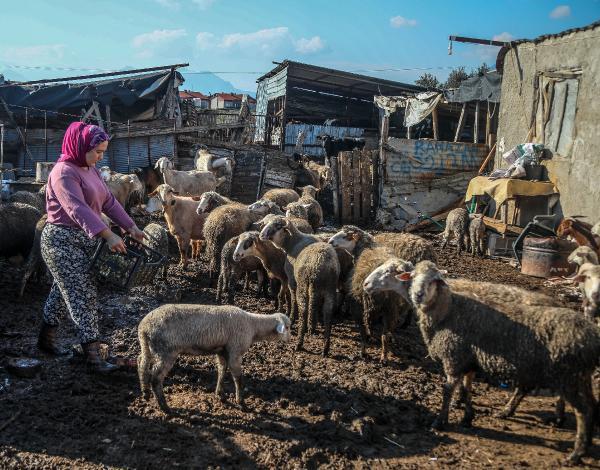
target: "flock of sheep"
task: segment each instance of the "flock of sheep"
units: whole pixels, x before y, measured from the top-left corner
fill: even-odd
[[[356,322],[360,335],[361,355],[365,356],[367,340],[374,322],[381,322],[381,361],[387,361],[392,333],[415,317],[430,357],[441,362],[446,377],[442,407],[433,425],[440,430],[447,422],[452,397],[457,390],[464,405],[463,424],[470,425],[474,417],[470,388],[475,373],[514,384],[515,392],[499,416],[510,416],[527,393],[540,388],[552,390],[558,395],[557,420],[562,421],[565,401],[573,407],[577,422],[575,445],[568,462],[578,463],[592,441],[594,426],[600,424],[600,408],[592,386],[592,376],[600,361],[600,331],[594,321],[600,312],[600,269],[598,262],[599,225],[590,232],[597,245],[579,247],[569,259],[580,266],[575,278],[584,293],[584,314],[561,306],[557,299],[511,286],[452,278],[436,266],[436,256],[431,242],[407,232],[372,235],[356,226],[345,226],[335,235],[316,233],[323,224],[323,213],[316,196],[329,170],[314,163],[309,169],[315,182],[298,190],[274,189],[266,192],[260,200],[247,206],[216,193],[219,176],[202,178],[202,190],[188,185],[186,179],[170,168],[169,162],[161,159],[157,165],[165,180],[148,194],[163,212],[167,228],[155,223],[145,227],[151,246],[168,254],[168,230],[178,243],[181,268],[187,269],[189,245],[193,260],[199,257],[203,247],[208,260],[211,279],[217,279],[217,302],[234,303],[238,280],[255,272],[259,294],[273,293],[276,309],[287,312],[267,315],[252,314],[232,305],[164,305],[149,313],[137,327],[141,350],[137,365],[142,393],[147,400],[152,390],[162,411],[170,412],[161,385],[179,354],[216,354],[218,374],[216,394],[221,395],[223,375],[228,368],[234,379],[237,402],[243,406],[241,379],[242,356],[255,341],[290,341],[292,324],[296,323],[296,350],[302,350],[305,334],[316,332],[319,321],[323,327],[322,355],[329,353],[333,315],[348,315]],[[450,212],[443,238],[443,247],[454,236],[460,253],[463,247],[482,254],[485,230],[481,217],[470,217],[464,208]]]

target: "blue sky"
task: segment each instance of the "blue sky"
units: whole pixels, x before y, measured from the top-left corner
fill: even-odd
[[[255,90],[255,80],[259,75],[244,72],[265,72],[274,67],[272,63],[286,58],[349,71],[395,68],[435,68],[429,71],[444,80],[451,67],[464,65],[468,70],[484,61],[494,65],[497,47],[455,44],[453,55],[448,55],[448,34],[485,38],[530,38],[588,24],[600,19],[600,0],[545,1],[539,0],[454,1],[348,0],[327,1],[321,0],[288,1],[284,0],[175,0],[31,1],[3,2],[0,12],[0,69],[7,77],[18,80],[56,77],[82,73],[86,71],[31,70],[12,66],[72,67],[86,69],[116,69],[189,62],[189,70],[225,72],[218,75],[240,89]],[[424,71],[413,70],[363,73],[405,82],[413,82]],[[188,75],[190,82],[202,87],[202,75]]]

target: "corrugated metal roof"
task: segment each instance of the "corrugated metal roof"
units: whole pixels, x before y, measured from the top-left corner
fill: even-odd
[[[600,20],[582,27],[573,28],[556,33],[542,35],[532,39],[519,39],[510,42],[510,45],[502,47],[498,53],[496,64],[496,69],[498,73],[502,74],[503,72],[504,58],[510,49],[515,46],[526,43],[532,43],[537,44],[549,39],[556,39],[571,34],[591,30],[600,27]]]
[[[420,86],[387,80],[369,76],[333,69],[287,60],[286,60],[256,81],[260,82],[273,76],[287,68],[287,76],[288,84],[302,87],[303,83],[307,88],[330,93],[339,93],[341,88],[353,96],[361,96],[371,100],[375,94],[392,95],[425,91],[427,90]]]

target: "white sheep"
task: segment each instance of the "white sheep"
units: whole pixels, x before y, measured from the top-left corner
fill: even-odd
[[[172,187],[175,191],[184,196],[200,196],[205,192],[210,191],[214,191],[221,183],[225,181],[224,177],[216,179],[213,173],[209,171],[204,172],[195,170],[189,171],[182,171],[174,170],[173,162],[166,157],[162,157],[155,163],[155,169],[159,170],[163,177],[164,182]]]
[[[163,382],[180,354],[201,355],[216,355],[218,375],[215,393],[217,397],[221,397],[223,378],[228,367],[235,383],[236,401],[243,408],[241,379],[242,371],[242,357],[252,344],[259,341],[279,341],[288,342],[290,338],[290,319],[282,313],[267,314],[256,314],[231,306],[198,305],[190,304],[166,304],[150,312],[143,318],[138,327],[138,334],[141,350],[138,360],[138,370],[140,385],[144,399],[149,400],[151,388],[160,408],[166,413],[170,413],[163,391]]]

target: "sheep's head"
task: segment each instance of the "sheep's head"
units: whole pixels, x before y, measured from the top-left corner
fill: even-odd
[[[103,166],[99,169],[101,178],[106,182],[110,180],[111,175],[111,171],[110,167],[106,166]]]
[[[289,221],[285,217],[281,216],[274,216],[263,228],[260,233],[260,239],[265,240],[272,241],[275,245],[281,246],[284,238],[289,232],[287,229]]]
[[[302,196],[309,196],[315,198],[318,192],[317,188],[311,185],[308,185],[301,188],[302,192]]]
[[[175,204],[175,198],[178,194],[170,185],[166,184],[160,184],[154,191],[147,196],[152,197],[156,197],[159,201],[164,207],[171,206]]]
[[[274,204],[274,202],[263,199],[261,199],[253,203],[248,206],[248,210],[253,213],[260,215],[265,215],[269,213]]]
[[[167,157],[160,157],[162,158],[158,159],[156,163],[154,168],[159,170],[162,174],[165,170],[170,169],[168,170],[173,169],[173,162]]]
[[[274,331],[275,335],[276,335],[274,339],[280,341],[285,342],[289,342],[291,338],[291,333],[290,331],[291,323],[288,317],[282,313],[275,313],[274,315],[277,319],[276,327]]]
[[[568,260],[569,264],[574,264],[581,267],[584,263],[590,263],[595,265],[599,264],[598,256],[596,252],[587,246],[579,246],[569,255]]]
[[[410,297],[413,304],[418,308],[426,307],[435,302],[439,288],[447,285],[443,277],[447,272],[439,269],[432,261],[423,261],[417,264],[413,272],[411,273],[412,281],[410,288]]]
[[[200,198],[198,206],[196,210],[197,214],[200,215],[208,213],[218,206],[219,202],[218,201],[222,198],[219,194],[214,191],[209,191],[202,194]]]
[[[579,269],[577,274],[574,279],[575,282],[583,283],[583,288],[587,302],[600,308],[600,266],[589,263],[584,263]]]
[[[400,295],[408,301],[410,301],[409,290],[414,268],[413,264],[398,258],[392,258],[374,270],[365,280],[363,284],[363,288],[367,294],[371,294],[382,291],[394,291]]]
[[[245,257],[254,255],[253,247],[259,238],[259,233],[255,231],[245,232],[239,235],[238,242],[235,249],[232,257],[235,262],[238,262]]]
[[[288,217],[295,217],[303,219],[308,219],[308,210],[311,206],[309,204],[305,204],[298,202],[293,202],[284,207],[286,211],[285,216]]]
[[[354,251],[358,242],[367,237],[371,237],[366,232],[355,226],[347,225],[342,227],[342,230],[333,235],[329,240],[329,244],[336,248],[342,248],[352,254]]]

